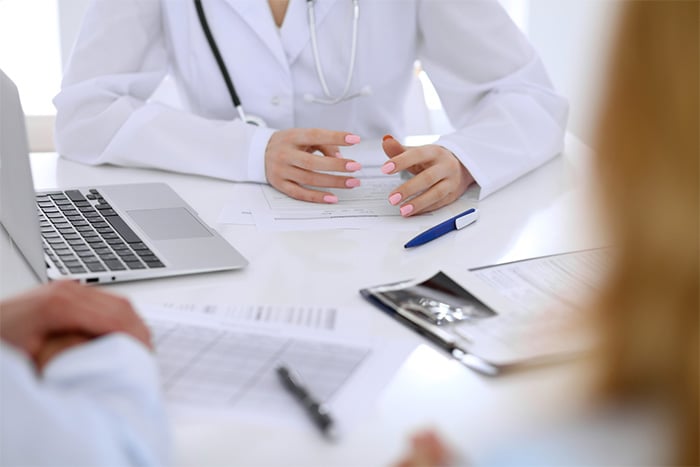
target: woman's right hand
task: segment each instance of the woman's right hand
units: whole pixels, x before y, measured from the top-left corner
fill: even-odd
[[[279,130],[272,135],[268,143],[265,154],[265,171],[267,179],[271,186],[293,198],[300,200],[328,204],[336,203],[338,199],[333,193],[313,189],[308,187],[333,188],[353,188],[360,185],[360,179],[349,176],[335,175],[326,172],[342,172],[351,173],[361,169],[361,164],[352,160],[343,158],[339,151],[339,146],[351,146],[360,142],[360,137],[351,133],[314,128],[310,129],[293,128],[286,130]],[[321,152],[323,156],[314,154],[315,150]]]

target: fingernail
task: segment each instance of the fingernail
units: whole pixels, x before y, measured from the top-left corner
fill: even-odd
[[[338,202],[338,200],[337,196],[333,195],[324,195],[323,197],[323,201],[330,204],[334,204]]]
[[[403,196],[399,193],[394,193],[389,197],[389,201],[392,205],[396,205],[397,204],[401,201],[402,197]]]
[[[356,162],[348,162],[345,167],[347,171],[356,171],[361,169],[362,168],[360,163]]]
[[[352,179],[347,179],[345,183],[346,187],[351,188],[357,187],[360,186],[361,182],[360,180],[355,178],[350,178]]]
[[[389,139],[393,139],[393,136],[389,134],[385,134],[387,135],[383,136],[382,140],[385,141]]]
[[[381,169],[382,173],[387,174],[388,174],[394,171],[396,167],[394,163],[392,162],[388,162],[384,164]]]
[[[409,204],[410,205],[406,205],[400,208],[400,212],[402,216],[406,216],[411,213],[414,209],[413,205]]]
[[[333,155],[337,158],[342,158],[342,154],[339,152],[338,152]]]
[[[345,142],[348,144],[356,144],[360,142],[360,136],[352,134],[345,136]]]

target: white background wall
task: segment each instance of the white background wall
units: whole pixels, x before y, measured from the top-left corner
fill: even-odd
[[[570,104],[569,130],[590,145],[593,134],[593,124],[597,111],[602,82],[605,75],[610,44],[616,23],[618,6],[626,0],[528,0],[528,9],[527,32],[533,44],[540,54],[558,91],[569,98]]]

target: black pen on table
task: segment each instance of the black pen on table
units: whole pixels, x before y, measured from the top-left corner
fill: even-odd
[[[295,399],[301,403],[307,413],[311,418],[313,422],[320,430],[325,437],[332,440],[336,439],[336,433],[333,419],[324,404],[317,400],[301,382],[299,376],[292,371],[288,366],[281,364],[277,366],[276,371],[284,387],[293,395]]]

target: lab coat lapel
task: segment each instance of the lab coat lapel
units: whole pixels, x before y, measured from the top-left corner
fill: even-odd
[[[310,27],[308,19],[307,0],[291,0],[280,32],[283,45],[289,65],[291,65],[310,41]],[[315,6],[316,26],[319,28],[333,6],[338,0],[315,0]]]
[[[289,72],[289,67],[282,44],[280,40],[278,31],[271,16],[267,0],[225,0],[236,12],[265,45],[270,51],[285,71]]]

